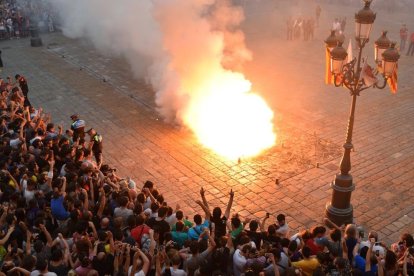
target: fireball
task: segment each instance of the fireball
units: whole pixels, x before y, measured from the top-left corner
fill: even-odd
[[[276,135],[273,129],[273,113],[262,97],[251,92],[251,83],[242,74],[229,71],[222,69],[205,79],[203,83],[192,86],[198,91],[192,95],[200,95],[192,99],[188,109],[184,113],[184,121],[194,132],[200,143],[222,156],[231,160],[235,160],[239,158],[256,156],[266,149],[274,145],[276,141]]]

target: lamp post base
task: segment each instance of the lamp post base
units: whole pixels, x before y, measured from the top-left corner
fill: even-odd
[[[331,183],[331,187],[333,191],[332,196],[332,200],[326,206],[325,214],[327,218],[339,226],[345,224],[345,225],[353,222],[353,207],[350,202],[351,202],[351,194],[355,187],[352,175],[340,173],[336,175],[335,180]]]
[[[42,42],[41,38],[39,37],[33,37],[35,38],[31,38],[31,47],[41,47],[43,45]]]
[[[344,209],[339,209],[335,207],[330,203],[329,202],[326,206],[325,215],[328,219],[334,223],[339,226],[348,224],[353,223],[353,207],[351,204],[348,208]]]

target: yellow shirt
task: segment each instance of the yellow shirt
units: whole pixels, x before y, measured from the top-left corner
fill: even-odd
[[[317,259],[315,258],[308,258],[310,259],[305,259],[297,262],[293,262],[292,264],[294,267],[302,269],[302,272],[307,276],[312,276],[314,270],[319,267],[319,263]]]

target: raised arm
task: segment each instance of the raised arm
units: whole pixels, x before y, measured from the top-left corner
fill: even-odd
[[[10,226],[6,234],[0,241],[0,245],[2,245],[6,244],[11,235],[15,228],[15,226],[13,225],[11,226]]]
[[[201,194],[202,201],[204,205],[210,213],[208,202],[205,196],[205,191],[203,187],[201,187],[200,192],[200,196]]]
[[[49,164],[49,171],[47,177],[47,185],[52,189],[53,189],[52,187],[53,173],[55,161],[53,159],[48,162]]]
[[[89,209],[89,202],[88,193],[85,189],[81,189],[81,191],[84,196],[83,206],[85,211],[88,211]]]
[[[229,203],[228,201],[227,207],[225,211],[224,217],[225,216],[227,218],[229,218],[232,205],[233,204],[234,194],[233,190],[231,188],[230,194]]]
[[[407,263],[409,254],[409,250],[406,250],[403,256],[403,276],[408,276],[407,269]]]
[[[135,275],[136,271],[137,273],[138,263],[138,258],[141,257],[143,261],[143,265],[142,270],[146,276],[148,272],[150,267],[150,262],[146,255],[139,249],[138,248],[134,256],[133,264],[132,268],[131,275]]]
[[[375,239],[371,239],[370,242],[371,242],[367,252],[366,257],[365,272],[367,272],[371,271],[371,259],[374,243],[375,245]]]
[[[104,192],[103,187],[99,190],[101,191],[101,195],[99,204],[99,208],[97,212],[97,215],[100,219],[102,216],[105,208],[106,202],[106,197]]]
[[[61,177],[62,181],[61,195],[64,197],[66,196],[66,186],[67,184],[66,177],[63,176]]]
[[[262,232],[266,232],[265,227],[266,222],[269,217],[269,213],[266,214],[266,215],[260,223],[259,224],[261,233]]]
[[[196,203],[202,208],[205,213],[205,218],[206,220],[210,220],[211,216],[211,214],[207,207],[199,200],[196,200]]]
[[[39,227],[41,231],[42,231],[46,238],[47,242],[46,246],[48,247],[52,247],[53,240],[50,234],[46,228],[43,224],[40,224]]]

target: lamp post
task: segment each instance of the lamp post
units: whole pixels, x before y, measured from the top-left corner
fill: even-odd
[[[30,40],[32,48],[33,47],[41,47],[43,44],[39,34],[38,23],[37,18],[34,16],[33,15],[30,19],[30,25],[29,29],[31,38]]]
[[[388,80],[395,72],[399,57],[399,53],[386,37],[386,32],[378,39],[375,48],[375,56],[378,69],[371,73],[374,81],[370,82],[366,77],[361,66],[363,48],[369,41],[370,34],[376,15],[370,8],[371,0],[364,0],[365,4],[363,8],[359,12],[355,14],[356,40],[359,49],[358,56],[348,63],[346,61],[348,54],[342,46],[341,42],[337,40],[337,46],[332,48],[334,41],[332,32],[325,42],[326,46],[330,53],[330,69],[335,87],[344,87],[348,89],[352,98],[349,118],[346,136],[346,140],[343,146],[344,150],[343,156],[340,163],[340,173],[336,174],[335,178],[331,185],[333,190],[331,202],[327,203],[325,213],[326,217],[338,225],[353,223],[353,207],[351,203],[351,195],[355,187],[351,173],[351,150],[354,148],[352,142],[355,114],[356,101],[361,91],[365,90],[371,87],[381,89],[385,88]],[[383,78],[383,82],[380,86],[374,76],[381,74]]]

